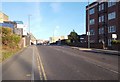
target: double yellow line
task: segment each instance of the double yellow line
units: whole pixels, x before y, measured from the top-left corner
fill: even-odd
[[[47,80],[47,77],[44,69],[44,65],[43,64],[39,53],[38,53],[37,54],[37,63],[39,72],[40,78],[40,80]],[[38,51],[36,47],[36,49],[37,53]]]

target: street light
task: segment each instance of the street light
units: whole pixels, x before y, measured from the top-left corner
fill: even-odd
[[[29,45],[31,45],[30,38],[31,40],[30,35],[30,16],[31,16],[33,15],[28,15],[28,21],[29,33]]]
[[[55,27],[53,30],[53,35],[51,39],[53,44],[54,42],[54,35]]]
[[[55,28],[54,26],[53,33],[53,42],[55,42],[55,36],[56,32],[59,27],[57,25]]]
[[[88,1],[88,48],[90,48],[90,33],[89,20],[89,0]]]

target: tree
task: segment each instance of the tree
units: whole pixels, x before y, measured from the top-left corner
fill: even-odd
[[[71,42],[72,43],[79,42],[79,35],[73,30],[68,36],[68,38]]]

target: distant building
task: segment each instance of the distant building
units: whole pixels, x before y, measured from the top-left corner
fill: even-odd
[[[27,33],[27,26],[22,22],[24,21],[14,21],[16,24],[16,28],[14,28],[14,33],[21,36],[22,38],[21,43],[23,46],[23,47],[27,46],[31,44],[30,39],[30,34]]]
[[[16,23],[21,25],[22,24],[23,25],[24,24],[23,21],[13,21],[16,22]]]
[[[37,42],[37,44],[43,44],[44,42],[44,40],[38,39]]]
[[[14,34],[16,34],[22,36],[23,34],[23,28],[14,28]]]
[[[49,42],[49,40],[47,40],[37,39],[36,42],[38,45],[48,44]]]
[[[86,39],[87,38],[86,34],[81,34],[83,35],[79,35],[80,41],[80,43],[86,43],[87,42]]]
[[[33,34],[32,33],[28,33],[30,34],[30,45],[33,44],[37,44],[37,40]]]
[[[22,21],[13,21],[16,22],[17,25],[15,29],[15,34],[22,35],[23,36],[27,36],[27,26],[25,25],[24,24]]]
[[[68,39],[68,36],[60,36],[56,37],[57,36],[53,37],[50,37],[50,41],[49,39],[50,43],[55,43],[57,41],[61,40]]]
[[[30,40],[31,36],[30,38],[31,35],[27,33],[27,26],[25,25],[24,24],[22,21],[9,21],[9,17],[5,14],[1,12],[0,13],[0,25],[1,27],[5,27],[12,28],[14,34],[16,34],[20,36],[21,36],[22,39],[21,40],[19,44],[19,47],[24,47],[30,45]]]
[[[0,23],[3,23],[5,21],[9,21],[9,17],[5,14],[0,11]]]
[[[1,12],[0,13],[0,26],[3,27],[8,27],[13,29],[14,28],[16,23],[11,21],[9,21],[9,17],[5,14]]]
[[[94,2],[90,4],[87,6],[86,7],[86,35],[88,32],[88,27],[89,25],[90,33],[90,43],[92,43],[98,45],[96,44],[102,43],[102,44],[106,46],[104,47],[109,47],[113,46],[111,44],[112,39],[113,41],[112,34],[116,34],[117,36],[116,40],[120,40],[120,1],[116,2],[111,2],[115,0],[108,0],[108,2],[101,2],[105,0],[98,0],[98,2]],[[89,20],[88,18],[89,15]],[[88,39],[87,40],[88,42]]]
[[[13,29],[14,27],[15,29],[17,24],[15,22],[9,21],[3,21],[3,23],[0,23],[0,26],[4,27],[8,27]]]
[[[87,35],[85,34],[81,34],[83,35],[79,35],[79,47],[87,47]]]

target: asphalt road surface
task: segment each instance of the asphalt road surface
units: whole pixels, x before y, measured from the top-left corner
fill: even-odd
[[[27,48],[23,51],[22,52],[17,54],[9,59],[3,62],[2,69],[3,74],[2,79],[5,80],[118,80],[118,56],[114,55],[105,54],[88,52],[83,51],[75,49],[70,48],[72,47],[62,46],[43,46],[37,45],[39,46],[31,46]]]
[[[86,52],[78,50],[63,46],[64,47],[58,46],[37,46],[39,53],[40,56],[43,63],[47,79],[50,80],[117,80],[118,78],[118,56],[95,53]]]

